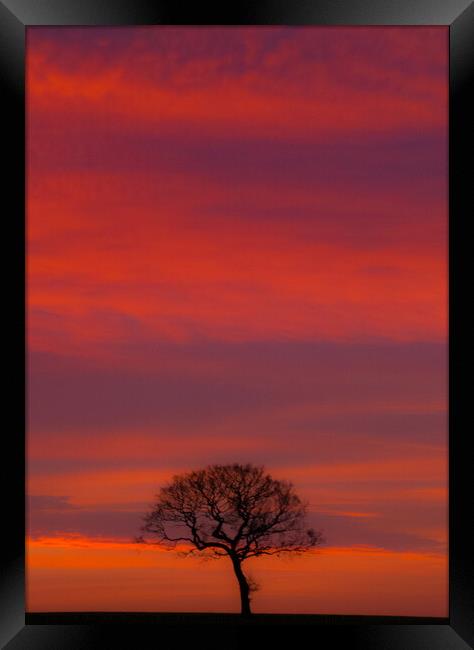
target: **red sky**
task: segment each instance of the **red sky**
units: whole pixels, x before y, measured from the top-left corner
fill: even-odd
[[[316,555],[289,561],[257,561],[250,569],[262,588],[254,600],[254,611],[447,615],[447,28],[207,28],[28,28],[27,42],[28,416],[28,611],[63,610],[233,611],[238,608],[238,590],[224,561],[202,564],[159,552],[139,551],[130,543],[155,492],[174,473],[215,462],[259,462],[277,477],[289,479],[310,503],[312,522],[323,530],[328,544]]]

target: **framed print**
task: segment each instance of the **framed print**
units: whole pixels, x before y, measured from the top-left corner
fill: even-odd
[[[470,516],[472,497],[467,408],[467,329],[462,282],[467,273],[472,137],[468,91],[473,79],[474,4],[460,0],[442,8],[436,3],[304,2],[286,10],[278,4],[178,11],[166,3],[124,1],[111,4],[1,0],[1,64],[6,121],[4,202],[8,205],[6,248],[15,252],[7,273],[15,279],[10,311],[15,362],[11,376],[13,431],[8,433],[6,488],[10,523],[2,584],[2,643],[8,648],[138,647],[166,635],[177,645],[240,647],[251,636],[255,643],[283,647],[305,631],[322,647],[463,649],[474,645]]]

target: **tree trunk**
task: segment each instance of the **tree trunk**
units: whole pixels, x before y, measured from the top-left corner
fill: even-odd
[[[239,583],[241,603],[241,613],[243,616],[247,616],[251,615],[250,602],[249,594],[250,590],[249,585],[245,576],[242,570],[241,561],[236,556],[231,556],[231,558],[235,574]]]

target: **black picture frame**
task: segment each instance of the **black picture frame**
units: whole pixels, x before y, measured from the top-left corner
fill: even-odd
[[[189,641],[195,646],[227,648],[247,646],[253,642],[269,647],[285,647],[305,632],[306,642],[319,647],[346,647],[354,649],[453,650],[474,647],[473,551],[474,537],[471,527],[473,486],[468,401],[469,382],[463,379],[463,370],[473,366],[469,362],[468,320],[465,315],[469,292],[461,287],[468,273],[468,223],[474,213],[472,196],[473,102],[469,95],[474,77],[474,3],[469,0],[299,0],[295,3],[272,0],[257,2],[244,1],[223,7],[202,3],[181,7],[179,3],[139,0],[0,0],[0,60],[1,106],[3,110],[2,155],[5,164],[2,186],[4,249],[13,253],[4,274],[6,286],[9,290],[6,348],[13,351],[13,360],[6,374],[9,394],[5,401],[10,417],[4,428],[4,440],[8,438],[8,451],[3,453],[3,502],[6,507],[0,587],[0,643],[8,649],[126,647],[185,647]],[[247,628],[250,623],[231,630],[177,619],[160,625],[114,625],[100,619],[88,624],[37,625],[33,615],[25,614],[25,359],[25,55],[25,27],[37,25],[143,25],[147,24],[209,25],[449,25],[450,52],[449,165],[449,617],[436,624],[395,624],[385,621],[368,625],[355,622],[319,624],[301,630],[293,624]]]

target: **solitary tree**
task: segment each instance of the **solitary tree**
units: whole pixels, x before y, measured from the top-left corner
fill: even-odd
[[[250,615],[250,593],[258,587],[242,570],[242,563],[249,558],[267,555],[303,553],[321,542],[321,534],[306,526],[306,506],[295,493],[292,483],[273,479],[261,466],[231,464],[227,465],[212,465],[200,470],[174,476],[170,483],[161,488],[152,509],[144,517],[143,533],[150,533],[155,543],[170,546],[183,545],[187,554],[198,553],[214,558],[229,557],[240,589],[242,615]],[[137,541],[147,542],[143,534]]]

